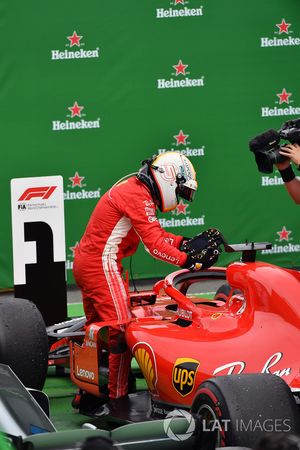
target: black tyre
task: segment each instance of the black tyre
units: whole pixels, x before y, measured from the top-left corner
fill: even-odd
[[[38,389],[42,389],[44,384],[47,373],[48,361],[48,339],[45,324],[41,314],[35,304],[28,300],[17,298],[0,297],[0,362],[9,365],[26,387]]]
[[[290,432],[296,434],[300,432],[300,417],[297,405],[289,387],[282,379],[277,376],[269,374],[244,374],[240,375],[231,375],[212,378],[201,384],[196,394],[190,411],[199,417],[201,426],[206,429],[210,427],[218,432],[217,446],[243,446],[253,448],[256,442],[268,432]],[[201,448],[201,434],[200,432],[199,448]]]

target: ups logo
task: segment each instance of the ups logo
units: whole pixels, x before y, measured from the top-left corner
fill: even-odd
[[[172,376],[172,383],[174,388],[180,395],[184,397],[191,393],[194,387],[197,370],[200,364],[200,362],[196,360],[189,358],[177,358],[173,367]]]

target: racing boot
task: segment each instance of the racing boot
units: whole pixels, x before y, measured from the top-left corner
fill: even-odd
[[[97,412],[101,409],[103,405],[109,401],[108,391],[105,393],[99,393],[99,397],[88,393],[82,390],[76,393],[72,403],[73,408],[78,410],[79,413],[85,415],[89,416],[93,416],[97,415]]]

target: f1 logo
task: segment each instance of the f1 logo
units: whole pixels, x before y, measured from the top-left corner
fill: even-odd
[[[27,201],[32,199],[33,198],[39,197],[43,199],[44,200],[49,198],[52,194],[53,193],[57,186],[45,186],[43,187],[37,187],[27,188],[19,198],[18,201]]]

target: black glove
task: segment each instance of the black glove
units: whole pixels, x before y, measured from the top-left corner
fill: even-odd
[[[214,228],[211,228],[203,232],[188,240],[184,240],[181,245],[180,249],[188,254],[187,259],[185,263],[182,267],[186,268],[192,271],[196,270],[205,269],[211,266],[216,263],[218,257],[221,252],[220,245],[226,243],[220,231]]]

